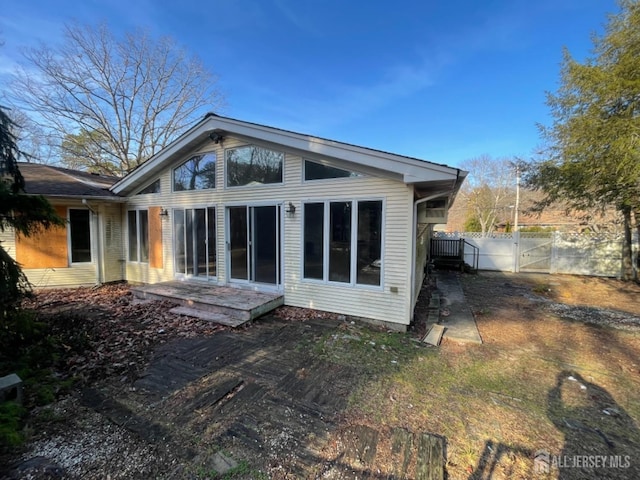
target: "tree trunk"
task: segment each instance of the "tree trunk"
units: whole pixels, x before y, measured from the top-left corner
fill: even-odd
[[[624,222],[624,236],[622,254],[622,281],[629,281],[636,279],[635,271],[633,267],[632,246],[632,239],[631,208],[627,206],[622,207],[622,211]]]

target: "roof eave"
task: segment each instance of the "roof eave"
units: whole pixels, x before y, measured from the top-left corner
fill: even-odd
[[[79,195],[57,194],[33,193],[27,193],[24,195],[35,196],[41,196],[50,199],[48,198],[59,200],[59,199],[78,200],[80,201],[84,199],[89,200],[94,200],[117,203],[124,203],[127,201],[126,197],[115,196],[111,196],[105,195],[106,196],[86,195]]]
[[[130,194],[142,185],[155,170],[162,168],[187,149],[203,142],[212,132],[225,133],[249,140],[257,140],[300,152],[309,152],[314,155],[338,159],[399,175],[406,184],[412,184],[424,181],[442,181],[455,179],[459,174],[459,169],[422,160],[312,136],[215,115],[207,115],[205,118],[160,152],[111,187],[111,191],[117,194]]]

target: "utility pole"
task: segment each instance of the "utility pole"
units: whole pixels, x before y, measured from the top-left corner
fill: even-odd
[[[520,186],[520,164],[516,162],[516,199],[515,204],[514,223],[513,232],[518,231],[518,216],[519,208]]]

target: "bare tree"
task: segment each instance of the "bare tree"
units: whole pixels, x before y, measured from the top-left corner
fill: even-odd
[[[121,38],[116,38],[105,24],[94,26],[73,23],[64,26],[64,41],[58,46],[43,45],[23,51],[26,61],[15,75],[12,90],[15,101],[31,114],[32,118],[44,128],[56,134],[57,148],[71,149],[72,158],[87,158],[85,167],[111,174],[120,175],[132,170],[174,139],[204,111],[216,111],[222,106],[223,98],[216,86],[216,78],[204,66],[199,58],[188,54],[169,37],[153,38],[141,30],[127,33]],[[101,153],[94,164],[91,159],[96,150]],[[85,155],[78,155],[83,148],[90,149]],[[72,144],[74,138],[83,139],[76,145]]]
[[[497,223],[501,221],[509,221],[515,204],[515,175],[514,160],[507,158],[494,159],[486,154],[463,162],[462,167],[470,172],[456,201],[466,213],[466,219],[470,218],[478,223],[484,236],[493,232]]]
[[[57,136],[37,124],[24,112],[14,108],[11,113],[13,118],[13,132],[17,140],[21,146],[22,156],[25,161],[29,162],[47,164],[54,163],[56,158],[56,152],[54,147]]]

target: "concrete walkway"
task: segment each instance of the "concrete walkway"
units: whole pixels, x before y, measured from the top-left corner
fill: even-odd
[[[440,294],[440,324],[445,327],[443,338],[459,342],[482,344],[482,340],[472,313],[467,303],[461,286],[458,272],[448,271],[438,271],[434,273],[436,280],[436,287]]]

